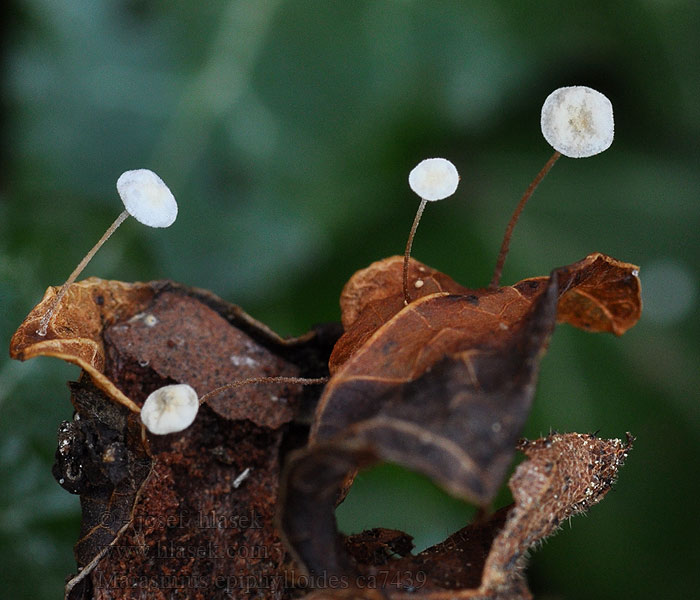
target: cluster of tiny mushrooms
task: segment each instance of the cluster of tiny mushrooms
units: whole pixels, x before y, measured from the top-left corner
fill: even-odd
[[[513,229],[525,205],[535,189],[561,155],[573,158],[589,157],[605,151],[613,142],[614,128],[612,105],[606,96],[584,85],[558,88],[546,98],[541,111],[541,128],[544,139],[555,149],[554,153],[526,190],[509,221],[489,288],[498,288]],[[169,227],[177,218],[178,208],[174,196],[159,176],[147,169],[128,170],[119,177],[116,186],[125,209],[80,263],[61,287],[40,322],[37,334],[43,337],[54,314],[68,289],[101,246],[129,215],[145,225],[158,228]],[[167,385],[156,390],[148,396],[139,412],[141,420],[146,429],[153,434],[162,435],[183,431],[194,422],[200,405],[208,398],[226,389],[257,383],[290,383],[313,384],[324,383],[328,378],[310,379],[287,377],[261,377],[242,380],[217,388],[199,399],[193,387],[186,384]],[[429,158],[420,162],[409,174],[409,186],[421,199],[409,236],[404,255],[403,270],[403,292],[405,305],[410,304],[409,283],[409,262],[412,244],[418,224],[428,201],[442,200],[454,194],[459,184],[459,174],[453,163],[443,158]],[[424,283],[418,278],[413,284],[419,289]]]

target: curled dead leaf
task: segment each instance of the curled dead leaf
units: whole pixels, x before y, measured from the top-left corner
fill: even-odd
[[[441,315],[449,318],[452,309],[470,313],[473,305],[463,297],[450,295],[430,296],[415,302],[379,331],[380,336],[386,331],[389,342],[368,344],[368,361],[363,360],[364,349],[331,379],[321,399],[311,436],[313,443],[330,440],[336,435],[351,435],[371,443],[382,460],[397,462],[432,477],[451,493],[481,505],[488,504],[499,488],[514,451],[514,446],[530,409],[539,362],[555,324],[557,281],[553,275],[546,290],[531,307],[526,317],[508,330],[498,330],[477,345],[462,331],[448,327],[437,327],[424,344],[414,342],[413,333],[424,338],[423,319],[431,318],[438,323]],[[438,312],[421,313],[423,301]],[[360,371],[372,364],[373,374],[367,375]],[[392,346],[390,341],[404,339],[405,352],[398,342]],[[462,351],[458,345],[461,340],[468,342]],[[451,354],[446,347],[456,349]],[[415,349],[421,350],[415,358]]]
[[[402,257],[391,257],[357,273],[345,287],[341,300],[345,320],[350,326],[334,348],[330,361],[332,376],[320,400],[310,434],[311,444],[330,439],[354,425],[358,431],[371,422],[372,435],[395,439],[393,453],[404,436],[411,440],[399,457],[384,449],[383,457],[411,465],[410,454],[416,455],[413,460],[442,465],[432,476],[453,493],[486,505],[497,491],[530,408],[539,362],[556,321],[565,321],[589,331],[609,331],[620,334],[633,325],[642,311],[637,267],[597,253],[569,266],[555,269],[550,276],[528,279],[511,286],[496,289],[466,290],[447,277],[413,260],[410,267],[424,282],[409,305],[404,307],[401,278]],[[426,472],[418,464],[410,467]],[[379,418],[386,425],[379,429]]]
[[[535,441],[524,441],[518,446],[529,458],[518,466],[509,483],[515,503],[490,515],[488,519],[475,522],[452,535],[443,542],[414,555],[391,556],[376,551],[378,537],[385,535],[388,540],[406,539],[398,532],[379,529],[346,538],[338,532],[333,514],[336,499],[348,469],[364,467],[379,459],[372,444],[349,437],[337,437],[333,441],[298,452],[287,466],[280,518],[281,528],[312,583],[342,582],[342,589],[327,586],[310,594],[309,599],[368,599],[375,598],[437,600],[479,599],[488,600],[524,600],[532,598],[523,575],[527,552],[556,531],[564,520],[583,512],[601,500],[610,489],[630,449],[631,438],[606,440],[588,434],[553,434]]]
[[[42,300],[29,314],[12,337],[10,347],[10,357],[19,360],[26,360],[39,356],[52,356],[77,365],[90,375],[96,385],[117,402],[134,411],[139,411],[138,406],[107,378],[103,374],[105,363],[105,349],[102,334],[105,327],[115,322],[126,318],[143,310],[154,297],[157,287],[150,284],[107,281],[94,277],[74,284],[68,289],[58,310],[48,325],[47,336],[40,336],[37,332],[41,318],[53,303],[59,288],[49,286]]]
[[[340,302],[345,333],[334,349],[329,363],[332,375],[358,351],[386,324],[396,315],[412,310],[417,301],[430,297],[436,300],[442,295],[460,296],[465,304],[464,308],[436,310],[443,322],[432,323],[430,315],[425,316],[429,329],[455,328],[469,331],[475,343],[482,336],[496,334],[522,317],[536,297],[545,289],[548,277],[529,278],[510,286],[495,289],[470,289],[462,286],[447,276],[413,259],[409,262],[412,280],[419,278],[423,285],[412,291],[413,303],[404,307],[401,285],[403,257],[395,256],[377,262],[354,274],[343,289]],[[559,278],[559,297],[556,320],[593,332],[612,332],[619,336],[635,324],[641,315],[641,288],[636,265],[622,262],[600,253],[593,253],[580,261],[556,270]]]

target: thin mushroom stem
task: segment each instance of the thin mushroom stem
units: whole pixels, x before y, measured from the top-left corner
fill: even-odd
[[[422,199],[413,222],[409,235],[404,255],[403,270],[403,285],[404,305],[408,305],[411,301],[408,290],[408,271],[409,263],[413,240],[420,220],[427,203],[427,199]]]
[[[551,169],[561,155],[562,154],[556,150],[541,170],[532,181],[520,200],[513,213],[506,229],[494,272],[488,288],[495,289],[499,286],[503,268],[509,249],[510,240],[515,226],[527,202],[532,195],[539,184]]]
[[[42,318],[36,333],[43,338],[46,334],[49,323],[59,305],[69,288],[103,244],[109,239],[114,232],[129,215],[128,211],[124,210],[116,219],[100,239],[86,255],[70,275],[67,280],[62,286],[49,308]]]
[[[306,378],[280,376],[276,377],[260,377],[243,379],[218,387],[199,398],[200,405],[210,398],[223,391],[253,384],[278,383],[282,383],[308,385],[324,384],[328,381],[329,377],[315,378]]]

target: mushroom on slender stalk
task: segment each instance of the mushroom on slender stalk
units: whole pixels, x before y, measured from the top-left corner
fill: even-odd
[[[414,219],[409,235],[404,255],[403,270],[403,286],[404,304],[408,305],[411,301],[408,289],[408,269],[413,239],[427,202],[440,200],[455,194],[459,181],[459,175],[455,166],[449,160],[442,158],[429,158],[420,162],[409,174],[409,187],[422,199]]]
[[[511,217],[506,229],[494,272],[489,288],[494,289],[498,287],[514,227],[527,202],[539,184],[562,155],[572,158],[580,158],[589,157],[604,151],[612,144],[614,133],[614,125],[612,105],[608,98],[600,92],[584,86],[571,86],[557,89],[548,96],[543,105],[541,112],[541,130],[545,140],[556,150],[525,191]]]
[[[199,406],[213,396],[225,390],[255,384],[277,384],[282,383],[307,385],[320,384],[328,382],[328,377],[316,378],[283,377],[261,377],[244,379],[220,386],[199,398],[195,390],[187,384],[176,384],[164,386],[149,394],[140,410],[140,417],[143,424],[152,434],[163,435],[182,431],[193,423],[199,410]]]
[[[100,248],[128,216],[133,216],[136,220],[149,227],[162,228],[168,227],[176,220],[178,209],[175,199],[166,184],[152,171],[145,169],[125,171],[117,180],[117,189],[125,208],[100,239],[80,262],[59,290],[50,307],[40,321],[37,334],[43,337],[46,335],[48,326],[57,308],[71,285]]]
[[[187,384],[176,384],[164,386],[149,394],[140,410],[140,419],[148,431],[157,435],[164,435],[181,431],[188,427],[194,422],[200,406],[210,398],[225,390],[256,384],[278,384],[282,383],[308,385],[322,384],[328,381],[327,377],[318,378],[282,377],[261,377],[244,379],[220,386],[199,398],[195,390]]]

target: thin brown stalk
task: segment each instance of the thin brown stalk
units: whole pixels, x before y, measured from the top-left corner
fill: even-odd
[[[37,333],[40,336],[44,337],[47,332],[48,325],[52,317],[69,288],[93,257],[99,249],[129,215],[125,209],[116,219],[100,239],[85,256],[74,270],[60,289],[50,307],[41,319]]]
[[[515,226],[527,202],[539,184],[551,169],[557,160],[562,155],[556,150],[552,156],[533,180],[521,198],[512,215],[506,229],[494,272],[492,279],[489,285],[489,289],[496,289],[499,285],[504,265],[509,249],[510,240]]]
[[[409,235],[404,255],[403,270],[403,286],[404,304],[408,305],[411,301],[408,290],[408,269],[412,245],[418,225],[424,210],[427,203],[426,199],[422,199],[413,222]]]
[[[291,384],[309,385],[322,384],[328,382],[328,377],[316,378],[305,378],[280,376],[278,377],[260,377],[243,379],[218,387],[202,396],[199,400],[200,404],[204,403],[208,399],[223,391],[253,384],[286,383]]]

